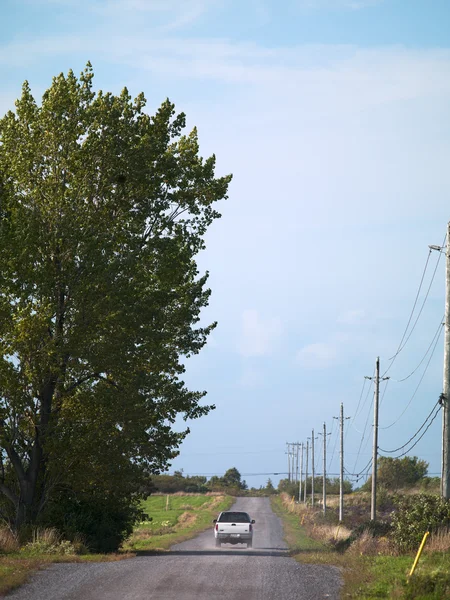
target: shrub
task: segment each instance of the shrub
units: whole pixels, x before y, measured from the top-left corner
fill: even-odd
[[[112,552],[117,550],[121,544],[131,533],[135,524],[147,517],[138,505],[137,500],[126,500],[112,496],[107,497],[93,494],[78,497],[71,492],[66,492],[54,498],[41,518],[42,524],[56,527],[66,539],[79,541],[81,546],[86,546],[93,552]]]
[[[421,541],[425,532],[428,531],[433,532],[444,526],[450,525],[450,502],[438,496],[423,494],[419,494],[414,496],[406,496],[398,497],[396,501],[396,509],[393,514],[392,519],[392,536],[399,549],[405,551],[417,548]]]
[[[50,554],[71,555],[77,553],[74,546],[69,540],[63,540],[61,535],[55,528],[46,528],[42,529],[38,528],[33,531],[33,539],[22,548],[22,552],[33,555]]]
[[[404,596],[405,600],[411,600],[420,598],[424,598],[440,600],[450,597],[450,577],[449,572],[436,569],[429,573],[415,573],[404,586]]]

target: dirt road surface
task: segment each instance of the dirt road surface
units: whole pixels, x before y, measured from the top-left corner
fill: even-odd
[[[269,498],[238,498],[232,510],[247,511],[256,521],[252,549],[247,549],[245,544],[232,546],[228,544],[216,549],[214,545],[213,524],[210,530],[189,541],[173,546],[171,552],[159,555],[139,556],[133,559],[107,563],[83,563],[55,564],[33,575],[29,582],[7,596],[8,600],[214,600],[307,600],[338,599],[341,582],[339,570],[333,567],[298,563],[287,555],[281,523],[278,517],[271,511]]]

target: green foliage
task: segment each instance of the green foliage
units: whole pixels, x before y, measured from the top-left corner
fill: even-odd
[[[90,551],[102,553],[115,551],[131,533],[135,524],[143,520],[146,516],[137,498],[132,499],[124,498],[117,494],[102,496],[94,491],[83,495],[72,493],[66,491],[53,496],[51,501],[39,518],[41,524],[54,526],[62,533],[64,537],[72,541],[76,539],[81,535]]]
[[[142,93],[133,100],[125,88],[119,96],[92,90],[93,73],[90,63],[78,79],[72,72],[56,76],[38,106],[26,81],[15,112],[8,112],[0,121],[0,463],[0,489],[11,506],[16,526],[35,520],[56,490],[67,489],[80,494],[92,522],[99,517],[107,533],[108,523],[122,520],[108,506],[103,519],[103,497],[114,490],[117,498],[129,498],[140,490],[149,473],[164,471],[189,430],[174,432],[171,427],[179,414],[185,419],[202,417],[214,407],[200,405],[205,392],[188,390],[182,380],[185,358],[200,352],[215,324],[199,327],[200,310],[208,304],[207,274],[200,274],[194,257],[205,247],[204,236],[210,224],[221,215],[215,209],[216,201],[225,198],[231,177],[215,178],[215,157],[201,159],[196,129],[184,136],[185,119],[167,99],[153,117],[143,112],[146,101]],[[101,489],[92,504],[88,491],[99,484]]]
[[[169,502],[166,495],[154,495],[142,502],[142,508],[153,520],[144,520],[136,526],[132,535],[124,544],[124,550],[147,550],[159,548],[167,548],[176,543],[192,537],[199,532],[212,527],[212,519],[217,517],[218,513],[231,507],[234,501],[231,496],[181,495],[169,496]]]
[[[240,489],[246,489],[247,486],[245,482],[241,481],[241,475],[237,469],[234,467],[227,470],[224,475],[222,479],[223,485],[228,488],[230,487],[232,488],[234,487]]]
[[[418,457],[412,457],[406,456],[402,458],[395,458],[380,456],[377,461],[377,483],[389,490],[394,492],[400,489],[412,487],[418,483],[423,481],[427,474],[429,465],[426,461],[418,459]],[[367,481],[360,489],[364,491],[371,491],[372,479],[370,476]]]
[[[450,575],[448,570],[436,568],[428,572],[424,573],[416,572],[404,585],[404,596],[405,600],[421,599],[425,598],[428,600],[441,600],[450,597]]]
[[[213,476],[208,480],[207,486],[210,491],[222,491],[222,492],[236,495],[248,489],[247,483],[243,480],[241,480],[241,475],[237,469],[234,466],[226,471],[223,477]]]
[[[207,484],[207,478],[200,476],[183,476],[182,472],[175,472],[173,476],[164,474],[152,476],[151,481],[156,492],[167,493],[185,492],[186,493],[205,493],[209,490]]]
[[[434,531],[441,527],[450,526],[450,501],[438,496],[422,494],[411,496],[401,496],[396,499],[396,509],[393,514],[392,519],[392,536],[401,551],[405,551],[417,549],[426,531]]]
[[[269,478],[267,481],[265,488],[265,492],[269,495],[275,494],[276,492],[271,479]]]
[[[291,496],[293,496],[298,499],[299,489],[299,483],[291,481],[287,479],[280,479],[278,486],[278,491],[285,492]],[[326,478],[326,490],[328,494],[339,494],[340,486],[339,478]],[[323,488],[323,479],[320,477],[314,479],[314,490],[315,494],[322,494]],[[343,490],[344,494],[348,494],[352,492],[352,484],[349,480],[344,480],[343,485]],[[307,495],[310,495],[312,490],[312,478],[308,477],[306,481],[306,487]],[[302,498],[305,490],[305,483],[303,480],[302,485]]]

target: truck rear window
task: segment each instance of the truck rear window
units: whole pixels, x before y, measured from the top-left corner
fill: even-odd
[[[251,521],[249,515],[244,512],[226,512],[222,513],[219,519],[219,522],[232,523],[248,523]]]

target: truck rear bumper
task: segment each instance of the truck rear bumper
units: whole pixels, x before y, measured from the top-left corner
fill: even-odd
[[[247,533],[230,535],[231,534],[221,534],[219,533],[216,538],[220,540],[220,542],[229,543],[246,543],[247,541],[251,541],[253,536],[252,535]]]

